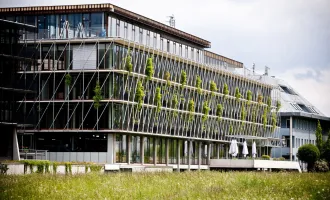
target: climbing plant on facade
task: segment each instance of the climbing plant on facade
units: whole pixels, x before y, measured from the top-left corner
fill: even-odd
[[[229,92],[228,86],[225,82],[223,89],[223,93],[225,96],[225,98],[227,94],[228,96]]]
[[[276,106],[276,111],[278,112],[280,110],[281,106],[281,102],[278,100],[277,99]]]
[[[96,83],[96,85],[94,89],[94,94],[93,98],[94,102],[94,108],[97,109],[100,107],[100,102],[102,99],[102,93],[101,88],[98,80]]]
[[[189,118],[189,120],[190,122],[193,118],[193,113],[195,110],[195,104],[192,98],[188,103]]]
[[[266,127],[267,123],[267,109],[265,108],[262,116],[262,120],[264,128]]]
[[[68,86],[70,86],[72,81],[72,78],[70,74],[69,73],[65,75],[65,84]]]
[[[236,87],[235,90],[235,97],[237,101],[239,101],[241,97],[241,94],[238,87]]]
[[[268,97],[267,99],[267,103],[268,109],[270,112],[271,104],[271,97]]]
[[[186,85],[187,81],[187,76],[185,71],[181,71],[181,80],[180,78],[181,87],[184,87]]]
[[[202,112],[203,112],[202,121],[205,122],[207,120],[210,108],[208,104],[208,101],[206,101],[203,103],[203,107]]]
[[[152,76],[153,78],[154,70],[152,57],[151,57],[147,59],[147,63],[145,73],[147,77],[147,80],[151,80]]]
[[[257,100],[259,104],[261,104],[263,100],[263,96],[260,94],[259,93]]]
[[[274,111],[272,114],[272,122],[271,120],[272,124],[272,132],[274,132],[276,128],[277,119],[276,118],[276,114]]]
[[[213,80],[212,82],[211,80],[210,85],[211,96],[214,96],[214,92],[218,91],[217,90],[217,86],[215,82]]]
[[[221,104],[217,104],[217,108],[216,113],[218,121],[220,121],[223,113],[223,106]]]
[[[196,80],[196,86],[198,94],[201,94],[202,93],[201,86],[202,81],[199,75],[198,77],[197,75]]]
[[[176,110],[178,107],[178,102],[177,95],[173,95],[172,100],[172,107],[174,110],[174,115],[177,116],[177,111]]]
[[[247,92],[247,103],[249,106],[252,99],[252,93],[249,89]]]
[[[169,86],[171,85],[170,78],[170,72],[166,71],[164,77],[164,78],[166,81],[166,85]]]
[[[138,104],[137,108],[138,108],[139,111],[142,107],[143,101],[144,95],[145,97],[144,88],[141,81],[138,81],[136,91],[135,97]]]
[[[155,103],[157,107],[156,111],[158,112],[156,113],[159,113],[161,109],[162,101],[161,103],[162,98],[161,91],[160,87],[158,87],[156,88]]]
[[[133,71],[133,67],[131,55],[130,50],[128,50],[126,58],[125,66],[126,70],[130,73]]]
[[[241,120],[244,121],[246,120],[246,113],[245,106],[242,106],[241,111]],[[244,122],[243,121],[243,123],[244,123]]]

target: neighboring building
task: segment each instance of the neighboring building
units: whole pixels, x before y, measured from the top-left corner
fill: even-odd
[[[279,146],[279,117],[276,110],[278,95],[271,84],[266,84],[235,73],[235,69],[244,67],[242,63],[206,50],[212,45],[208,41],[110,4],[51,6],[0,9],[0,18],[36,25],[38,29],[38,65],[17,72],[29,82],[29,89],[34,90],[37,95],[28,97],[24,101],[18,102],[25,105],[21,112],[25,113],[26,119],[34,127],[19,130],[19,144],[34,149],[49,150],[49,160],[68,161],[90,161],[108,163],[173,164],[205,165],[210,158],[226,157],[228,153],[228,144],[233,137],[241,144],[245,138],[250,144],[252,139],[257,140],[259,147],[259,154],[266,153],[265,146]],[[25,34],[22,39],[29,49],[31,35]],[[234,98],[236,87],[242,95],[241,99]],[[229,94],[223,95],[224,87],[227,83]],[[247,95],[249,89],[252,95]],[[249,102],[247,96],[252,97]]]
[[[24,57],[21,52],[23,46],[18,42],[22,32],[23,31],[32,33],[36,31],[36,27],[6,20],[0,19],[0,128],[1,132],[0,147],[0,160],[18,159],[18,151],[16,131],[17,126],[20,125],[22,128],[24,124],[19,124],[21,115],[16,113],[17,105],[17,101],[23,100],[24,95],[32,91],[26,90],[24,80],[17,81],[19,77],[16,72],[19,70],[20,66],[33,64],[33,58],[29,57]],[[31,45],[33,45],[32,41]]]
[[[298,160],[296,155],[299,147],[305,144],[312,144],[316,145],[316,138],[315,131],[319,120],[323,131],[323,139],[326,140],[327,138],[327,134],[330,129],[330,118],[326,116],[318,109],[299,94],[283,80],[277,78],[263,75],[265,76],[255,76],[253,77],[273,85],[277,85],[277,87],[280,92],[281,104],[281,108],[279,111],[281,118],[281,123],[280,136],[283,140],[282,148],[274,148],[272,151],[272,157],[283,157],[287,159],[291,159],[289,155],[292,155],[292,160]],[[290,142],[290,130],[292,134],[292,145]]]

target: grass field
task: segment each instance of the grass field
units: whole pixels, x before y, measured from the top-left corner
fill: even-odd
[[[330,173],[279,173],[247,172],[229,172],[225,173],[205,171],[207,172],[173,173],[159,173],[137,174],[127,173],[105,174],[94,174],[67,176],[63,175],[43,175],[39,174],[25,175],[5,175],[0,176],[0,199],[59,199],[63,200],[68,199],[330,199]]]

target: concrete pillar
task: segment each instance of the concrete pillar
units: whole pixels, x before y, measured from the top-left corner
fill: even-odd
[[[157,142],[156,143],[157,139],[157,138],[154,137],[153,140],[153,164],[156,165],[157,163],[157,150],[156,146]]]
[[[130,143],[131,139],[131,135],[127,135],[126,142],[126,151],[127,159],[126,157],[127,161],[127,164],[130,165],[131,150]]]
[[[181,140],[177,139],[177,171],[180,172],[180,141]]]
[[[292,161],[292,156],[293,152],[292,149],[293,145],[292,147],[292,142],[293,128],[293,120],[291,115],[290,118],[290,131],[289,129],[290,133],[290,161]]]
[[[168,138],[166,138],[165,143],[165,152],[166,150],[165,161],[167,167],[169,164],[169,143],[170,139]]]
[[[141,165],[144,165],[144,136],[140,136],[140,157]]]
[[[107,139],[107,163],[111,164],[115,163],[115,154],[116,156],[115,147],[115,141],[116,143],[115,139],[115,137],[116,139],[115,134],[108,134]]]
[[[208,143],[207,146],[207,152],[208,150],[207,155],[207,164],[209,165],[210,164],[210,160],[211,148],[211,143]]]
[[[19,148],[17,134],[16,127],[14,127],[13,130],[13,160],[20,160],[20,157]]]
[[[217,143],[215,144],[217,149],[215,150],[217,150],[216,153],[217,154],[216,157],[218,159],[220,159],[220,145],[221,144]]]
[[[192,141],[188,141],[188,171],[190,171],[191,165],[191,157],[192,145]]]
[[[200,171],[202,159],[202,142],[199,142],[198,145],[198,170]]]

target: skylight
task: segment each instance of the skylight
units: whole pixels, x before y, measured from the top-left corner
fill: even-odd
[[[293,91],[293,90],[288,88],[288,87],[280,85],[279,85],[284,92],[288,94],[295,95],[297,94]]]

